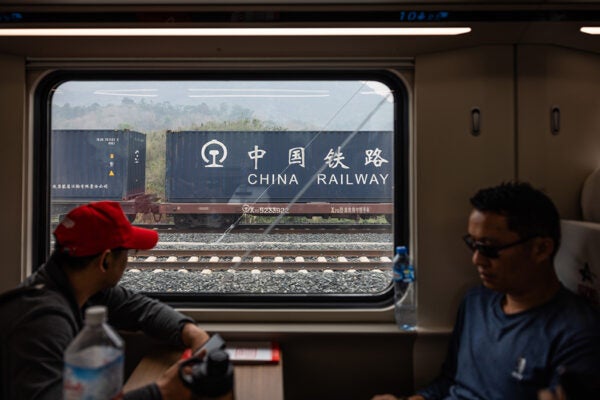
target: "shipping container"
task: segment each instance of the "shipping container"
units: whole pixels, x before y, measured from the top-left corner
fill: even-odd
[[[105,200],[113,200],[118,201],[131,199],[145,192],[146,135],[139,132],[124,130],[53,130],[51,136],[52,163],[51,168],[51,198],[54,203],[67,202],[81,202]]]
[[[392,202],[393,181],[393,135],[390,131],[181,131],[167,133],[166,187],[166,201],[192,203],[294,203],[324,202],[331,203]]]

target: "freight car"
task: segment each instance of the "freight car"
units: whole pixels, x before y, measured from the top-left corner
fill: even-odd
[[[284,215],[333,217],[357,219],[381,214],[391,221],[393,176],[392,131],[190,131],[166,132],[165,200],[159,203],[152,201],[157,197],[145,191],[146,134],[125,130],[52,130],[51,214],[57,218],[75,206],[91,201],[106,200],[118,201],[132,221],[137,213],[170,214],[179,227],[222,226],[235,222],[242,214],[270,216]]]
[[[145,194],[146,134],[127,130],[53,130],[51,138],[52,163],[51,168],[51,216],[58,218],[72,208],[90,201],[109,200],[119,201],[128,217],[133,220],[137,212],[152,211]]]
[[[183,226],[226,225],[235,221],[243,214],[261,215],[330,216],[356,219],[370,215],[384,215],[389,220],[392,214],[393,162],[393,135],[390,131],[179,131],[167,132],[166,155],[166,202],[160,205],[160,212],[173,215],[176,225]]]

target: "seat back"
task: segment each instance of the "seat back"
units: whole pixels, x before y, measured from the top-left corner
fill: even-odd
[[[555,259],[555,268],[559,279],[567,288],[585,298],[596,307],[600,307],[600,223],[568,220],[561,220],[562,242]]]
[[[583,185],[581,193],[581,205],[583,221],[567,220],[561,220],[562,242],[555,260],[555,266],[558,277],[567,288],[587,299],[592,304],[600,308],[600,167],[589,175]]]
[[[581,205],[583,220],[590,222],[600,223],[600,168],[598,168],[587,177],[583,185],[581,192]]]

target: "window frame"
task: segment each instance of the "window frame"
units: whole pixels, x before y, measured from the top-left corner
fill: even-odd
[[[394,186],[393,245],[409,245],[410,220],[409,213],[409,115],[408,92],[404,83],[395,72],[385,69],[332,69],[314,70],[291,69],[200,71],[186,70],[151,71],[145,70],[91,70],[65,69],[51,72],[40,80],[34,91],[33,106],[33,170],[32,267],[33,271],[37,270],[49,256],[52,250],[47,239],[50,234],[49,216],[50,204],[50,161],[51,94],[54,88],[63,83],[74,80],[105,81],[128,80],[134,81],[159,80],[254,80],[261,81],[296,80],[368,80],[379,81],[393,90],[394,102]],[[391,281],[389,287],[380,294],[259,294],[214,293],[206,294],[143,292],[151,297],[161,300],[175,307],[190,308],[198,307],[219,309],[224,308],[269,308],[280,309],[293,308],[322,309],[326,308],[375,309],[386,307],[394,303]]]

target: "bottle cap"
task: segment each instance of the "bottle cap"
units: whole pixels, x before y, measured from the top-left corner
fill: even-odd
[[[85,316],[85,321],[87,325],[99,325],[105,322],[106,320],[107,309],[106,306],[93,306],[86,309]]]

